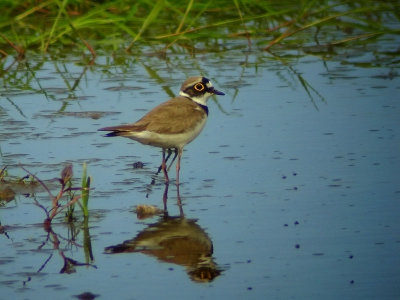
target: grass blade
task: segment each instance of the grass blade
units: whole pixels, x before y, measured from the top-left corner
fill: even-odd
[[[85,218],[87,218],[89,215],[88,205],[89,197],[90,186],[91,180],[91,176],[87,177],[87,167],[86,162],[83,163],[82,176],[82,192],[81,196],[82,202],[82,207]]]
[[[158,0],[156,4],[153,8],[150,13],[145,20],[139,32],[136,36],[132,42],[125,50],[127,52],[131,49],[134,43],[139,39],[141,35],[147,28],[156,18],[158,15],[160,11],[164,6],[165,2],[165,0]]]

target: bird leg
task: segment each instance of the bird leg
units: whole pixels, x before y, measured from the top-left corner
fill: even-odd
[[[165,163],[167,163],[167,162],[170,157],[172,153],[172,150],[170,149],[166,149],[168,150],[168,154],[165,160]],[[156,171],[156,175],[158,175],[162,169],[162,163],[159,167],[157,173]],[[170,167],[169,165],[168,172]],[[164,148],[163,151],[165,150]]]
[[[178,150],[176,147],[174,150],[174,156],[167,170],[169,171],[178,154]],[[172,152],[170,148],[169,151],[170,151]]]
[[[174,156],[170,164],[167,169],[167,162],[170,157],[172,153],[172,151],[169,147],[168,149],[163,148],[162,151],[162,163],[159,167],[157,172],[156,175],[160,173],[161,169],[163,172],[167,183],[168,182],[169,182],[168,172],[170,169],[176,158],[178,157],[178,159],[176,167],[177,181],[177,185],[179,185],[179,179],[180,161],[182,156],[183,150],[184,149],[175,148],[174,151]],[[167,156],[165,156],[166,152],[167,150],[168,152]]]
[[[166,149],[163,148],[162,151],[162,164],[161,166],[167,183],[168,181],[169,183],[169,179],[166,166],[166,162],[165,153]]]
[[[180,163],[183,151],[183,148],[177,148],[178,150],[178,160],[176,166],[176,185],[179,186],[179,179]]]

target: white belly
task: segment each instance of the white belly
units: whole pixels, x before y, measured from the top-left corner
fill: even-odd
[[[126,137],[139,142],[145,145],[148,145],[156,147],[165,148],[183,148],[187,144],[188,144],[192,141],[200,134],[204,127],[206,123],[207,118],[204,118],[201,123],[192,130],[187,132],[176,134],[167,134],[157,133],[149,131],[137,132],[132,132],[132,135]]]

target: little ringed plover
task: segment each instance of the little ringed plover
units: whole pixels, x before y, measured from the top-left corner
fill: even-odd
[[[223,95],[225,94],[215,89],[209,79],[199,76],[188,78],[182,85],[178,96],[171,99],[157,106],[135,123],[101,128],[99,131],[112,131],[105,136],[109,137],[118,136],[126,137],[139,142],[142,144],[162,148],[162,161],[161,168],[163,171],[166,181],[169,182],[165,154],[168,149],[169,156],[171,153],[170,149],[175,149],[175,156],[172,163],[178,155],[178,160],[176,166],[176,182],[179,186],[179,177],[180,163],[184,146],[194,140],[202,131],[206,123],[208,115],[207,101],[210,96],[214,95]]]

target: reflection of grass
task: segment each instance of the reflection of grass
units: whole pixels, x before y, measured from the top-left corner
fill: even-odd
[[[333,45],[390,33],[400,34],[399,29],[391,29],[384,24],[386,20],[398,21],[400,5],[397,1],[374,2],[362,0],[349,2],[316,0],[310,1],[291,1],[290,5],[285,1],[260,1],[256,0],[242,1],[212,0],[199,2],[187,1],[144,0],[139,2],[126,0],[102,1],[51,0],[47,1],[28,0],[15,0],[13,1],[1,1],[0,8],[2,12],[0,19],[1,41],[3,45],[2,54],[6,55],[11,51],[16,50],[22,58],[27,49],[41,49],[41,51],[51,51],[52,45],[77,45],[90,51],[95,58],[95,49],[109,47],[114,51],[120,49],[131,50],[137,42],[150,42],[164,45],[164,50],[176,44],[185,48],[193,48],[193,40],[197,43],[203,42],[210,47],[221,44],[221,40],[244,38],[251,45],[251,38],[260,41],[259,45],[267,49],[277,44],[289,46],[303,44],[313,41],[313,37],[328,39]],[[306,39],[298,33],[311,29]],[[335,34],[331,35],[333,29]]]
[[[301,57],[305,53],[329,60],[349,43],[354,46],[380,42],[383,34],[400,34],[400,29],[389,25],[399,21],[400,2],[396,1],[372,2],[363,0],[349,2],[315,0],[307,1],[288,1],[227,0],[186,1],[144,0],[139,2],[126,0],[96,1],[69,0],[9,0],[0,2],[0,56],[18,52],[16,59],[0,59],[0,76],[4,87],[12,95],[13,88],[42,94],[49,100],[57,100],[57,95],[40,83],[42,79],[34,73],[43,69],[46,63],[54,66],[56,76],[62,79],[65,86],[66,100],[75,99],[79,85],[91,73],[102,73],[101,78],[111,78],[132,72],[132,65],[140,64],[154,81],[159,83],[163,80],[149,61],[144,62],[140,56],[151,54],[166,61],[170,68],[188,73],[187,61],[178,55],[188,55],[192,57],[190,71],[197,70],[199,74],[207,75],[207,70],[202,68],[196,58],[196,53],[213,52],[220,57],[221,67],[227,65],[223,61],[229,50],[240,51],[246,55],[257,55],[256,62],[243,64],[243,71],[249,68],[268,65],[272,60],[285,64],[293,60],[294,56]],[[315,105],[314,99],[325,101],[302,76],[290,70]],[[301,50],[294,55],[273,53],[274,47],[286,50],[290,49]],[[79,60],[73,64],[82,68],[78,76],[71,71],[70,57]],[[28,62],[29,54],[33,51],[50,54],[38,56]],[[67,110],[68,101],[63,101],[58,112]],[[171,97],[176,94],[163,84],[164,91]],[[266,53],[247,51],[252,48],[264,49]],[[96,59],[96,52],[98,57],[107,53],[107,60]],[[390,52],[391,56],[398,57],[398,52]],[[397,64],[399,60],[392,60],[390,64]],[[21,109],[16,106],[21,115],[25,117]],[[236,81],[241,82],[241,74]],[[285,81],[282,74],[276,73]],[[83,56],[82,49],[87,49]],[[117,72],[112,71],[116,66]]]

